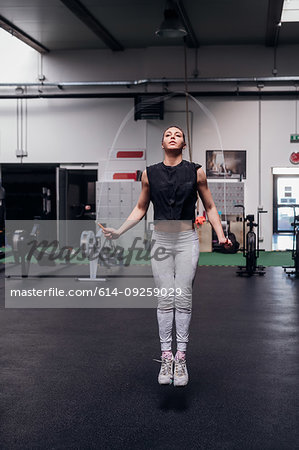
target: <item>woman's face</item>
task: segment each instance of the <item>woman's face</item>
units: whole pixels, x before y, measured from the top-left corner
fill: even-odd
[[[173,127],[171,127],[165,130],[162,143],[162,148],[165,150],[179,150],[181,151],[186,146],[184,138],[183,133],[179,128]]]

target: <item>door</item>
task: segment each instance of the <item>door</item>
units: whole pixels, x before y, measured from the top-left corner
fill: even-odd
[[[273,230],[275,234],[283,234],[292,233],[293,229],[291,225],[294,219],[294,208],[299,208],[299,175],[273,175],[274,179],[273,205]]]
[[[58,167],[56,174],[57,200],[57,232],[60,247],[78,245],[78,232],[72,221],[95,221],[96,217],[96,206],[95,195],[97,176],[97,169],[82,169],[67,167]]]

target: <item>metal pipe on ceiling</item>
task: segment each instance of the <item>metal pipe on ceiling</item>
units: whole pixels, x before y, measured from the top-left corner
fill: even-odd
[[[174,88],[171,89],[170,84],[181,84],[185,83],[185,78],[150,78],[146,79],[109,81],[81,81],[59,82],[48,82],[0,83],[0,99],[33,98],[120,98],[134,98],[137,94],[148,95],[161,95],[161,92],[140,92],[137,87],[145,87],[151,85],[161,85],[161,88],[166,85],[168,94],[172,92],[178,97],[181,92],[175,92]],[[200,96],[253,96],[258,94],[262,85],[262,96],[274,96],[293,95],[294,91],[299,82],[299,76],[291,76],[275,77],[232,77],[188,78],[187,82],[191,84],[190,94]],[[138,90],[132,89],[123,90],[116,92],[99,92],[97,88],[124,88],[136,87]],[[226,85],[227,90],[218,88],[209,91],[208,85],[215,86],[218,84]],[[205,85],[203,89],[198,89],[199,85]],[[241,83],[246,84],[240,90]],[[14,88],[14,93],[8,91]],[[83,90],[88,88],[88,92]],[[54,92],[57,88],[58,92]]]
[[[174,83],[181,84],[185,83],[185,78],[148,78],[146,79],[111,81],[81,81],[59,82],[40,82],[32,83],[28,82],[8,83],[0,83],[0,87],[36,87],[41,88],[54,87],[58,88],[95,87],[108,87],[131,86],[136,86],[148,84],[157,84]],[[276,77],[271,77],[223,77],[189,78],[187,79],[188,83],[193,83],[197,84],[206,83],[251,83],[255,84],[266,83],[272,83],[276,84],[285,83],[299,83],[299,76],[288,76]]]
[[[10,94],[0,94],[0,100],[31,99],[84,99],[107,98],[122,98],[120,99],[128,98],[133,99],[139,95],[146,96],[164,96],[161,92],[154,91],[149,93],[140,92],[120,93],[121,92],[113,93],[82,93],[64,92],[60,94],[51,94],[45,93],[8,95]],[[275,90],[265,91],[260,94],[256,91],[240,91],[236,90],[224,91],[189,91],[190,94],[195,97],[217,97],[258,98],[259,94],[263,98],[269,98],[282,97],[295,98],[296,94],[294,91],[288,90],[281,90],[279,91]],[[175,92],[174,97],[185,97],[185,93]],[[169,91],[166,95],[171,93]]]

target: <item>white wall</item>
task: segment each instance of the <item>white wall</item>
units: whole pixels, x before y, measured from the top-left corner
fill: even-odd
[[[107,158],[108,150],[112,145],[122,123],[126,119],[123,128],[115,145],[119,148],[145,148],[145,121],[134,122],[134,116],[133,99],[34,99],[28,101],[28,156],[25,162],[32,163],[36,162],[55,163],[96,162]],[[0,105],[0,156],[2,162],[18,162],[15,155],[16,145],[16,100],[1,100]]]
[[[156,125],[152,122],[146,127],[146,121],[133,121],[133,99],[40,99],[28,100],[28,156],[23,163],[44,162],[72,163],[99,162],[102,166],[107,160],[108,152],[121,126],[124,126],[114,147],[121,148],[145,148],[152,137],[150,129]],[[43,66],[47,81],[96,80],[120,80],[168,76],[183,77],[183,48],[151,49],[132,50],[121,53],[101,51],[57,52],[44,57]],[[258,204],[258,100],[233,97],[206,98],[197,99],[209,109],[218,123],[224,150],[247,150],[247,178],[245,182],[245,200],[246,212],[255,214]],[[289,160],[290,153],[299,147],[289,143],[289,134],[295,131],[295,100],[268,99],[262,101],[262,204],[269,212],[262,220],[262,233],[266,249],[271,250],[272,220],[272,167],[291,167]],[[262,47],[208,47],[199,49],[199,62],[200,76],[271,76],[273,49]],[[206,149],[220,149],[219,139],[212,121],[195,102],[190,100],[190,109],[192,113],[192,124],[193,160],[204,165]],[[16,100],[2,100],[0,102],[0,161],[4,163],[21,162],[15,157],[16,143]],[[36,81],[38,71],[36,54],[30,51],[23,62],[24,72],[20,71],[20,61],[16,58],[10,61],[10,71],[0,72],[0,82],[20,81],[22,74],[25,81]],[[299,60],[293,57],[299,46],[281,47],[278,52],[278,75],[295,75],[299,73]],[[185,110],[185,99],[172,97],[165,102],[165,112],[181,112]],[[17,63],[18,73],[16,78],[13,60]],[[190,61],[189,66],[190,75],[195,67]],[[195,53],[190,50],[189,57],[193,59]],[[154,162],[150,153],[148,160],[150,164]],[[164,124],[158,123],[158,128],[164,128]],[[140,169],[127,161],[130,167]],[[160,136],[156,145],[160,149]]]

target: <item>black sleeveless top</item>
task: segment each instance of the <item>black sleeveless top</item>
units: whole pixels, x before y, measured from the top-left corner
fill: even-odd
[[[197,200],[197,170],[201,165],[183,160],[177,166],[167,166],[162,162],[146,167],[150,190],[150,198],[154,207],[154,220],[190,220],[195,221],[195,204]]]

